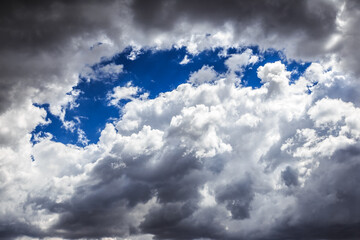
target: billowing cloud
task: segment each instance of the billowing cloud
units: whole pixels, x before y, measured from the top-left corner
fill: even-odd
[[[196,238],[233,239],[241,238],[262,239],[268,236],[297,237],[298,230],[311,225],[304,237],[330,237],[323,229],[328,227],[343,226],[343,233],[351,236],[356,233],[357,217],[350,208],[354,206],[360,195],[347,184],[349,175],[358,167],[356,154],[359,127],[354,120],[360,110],[351,104],[338,99],[323,98],[318,101],[316,92],[327,87],[325,77],[314,86],[311,80],[303,77],[290,86],[289,74],[282,63],[276,62],[259,67],[258,76],[266,83],[257,89],[245,88],[227,80],[227,76],[210,84],[193,85],[186,83],[153,99],[135,98],[122,108],[123,115],[116,125],[108,124],[101,134],[99,142],[83,148],[68,146],[54,142],[47,138],[43,139],[32,148],[24,143],[35,159],[31,173],[11,177],[18,165],[7,156],[2,160],[8,162],[4,171],[7,180],[3,184],[3,210],[13,206],[13,212],[29,221],[17,220],[16,225],[25,229],[19,231],[4,225],[3,234],[36,236],[58,236],[68,238],[87,238],[151,234],[159,238],[170,239]],[[22,181],[29,182],[20,189],[7,189],[6,184],[18,186]],[[303,208],[315,208],[310,217],[306,215]],[[342,105],[335,111],[324,107]],[[9,154],[15,157],[15,153],[8,147]],[[319,201],[326,205],[311,206]],[[333,181],[326,181],[326,176],[332,177]],[[328,197],[328,203],[319,200]],[[23,197],[14,201],[15,195]],[[309,86],[313,92],[308,94]],[[203,204],[205,200],[211,204]],[[31,221],[35,217],[39,220]]]

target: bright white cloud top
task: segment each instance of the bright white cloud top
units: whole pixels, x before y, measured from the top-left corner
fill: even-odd
[[[134,1],[72,2],[61,1],[37,3],[16,1],[2,10],[7,21],[0,23],[3,38],[1,42],[0,121],[0,239],[62,238],[67,239],[269,239],[357,239],[360,235],[360,189],[360,114],[358,28],[360,8],[357,1],[171,1]],[[90,116],[75,115],[79,109],[99,115],[106,114],[94,107],[101,101],[115,112],[103,128],[81,129],[81,123]],[[175,75],[146,80],[138,79],[169,65],[159,57],[161,53],[169,54],[170,63],[190,73],[180,82],[173,79]],[[67,143],[56,135],[60,129],[77,137],[76,144]],[[146,53],[151,61],[140,61],[143,65],[134,72],[136,60]],[[87,136],[88,131],[98,132],[99,138],[94,141]],[[280,57],[276,59],[266,51],[269,47]],[[210,64],[207,59],[215,58],[223,64]],[[94,88],[105,97],[93,97]],[[125,58],[122,54],[129,45],[131,49]],[[146,66],[155,59],[154,70]],[[37,129],[42,126],[50,126],[46,132]],[[291,65],[306,66],[303,71]],[[61,127],[55,129],[56,120]],[[165,82],[170,86],[163,88]]]

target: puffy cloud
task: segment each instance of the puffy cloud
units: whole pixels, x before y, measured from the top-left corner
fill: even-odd
[[[17,219],[11,227],[5,222],[0,234],[10,237],[23,235],[37,237],[48,236],[69,238],[126,237],[147,234],[163,239],[201,238],[220,239],[235,239],[239,237],[253,239],[264,239],[267,235],[283,239],[299,236],[298,229],[308,228],[304,238],[328,237],[321,229],[334,226],[350,227],[342,232],[350,236],[355,233],[356,217],[347,218],[344,201],[353,206],[359,195],[339,183],[350,181],[346,175],[357,168],[356,155],[360,131],[357,121],[360,110],[352,103],[330,98],[322,93],[330,92],[334,85],[329,83],[345,77],[332,78],[332,70],[325,71],[320,64],[313,65],[295,82],[290,84],[290,73],[280,61],[259,66],[257,73],[263,84],[260,88],[254,89],[244,87],[231,80],[233,72],[229,71],[211,84],[206,81],[190,82],[195,76],[205,70],[217,75],[213,68],[205,67],[189,76],[189,83],[182,84],[172,91],[166,92],[153,99],[135,96],[139,89],[129,83],[124,87],[116,87],[111,95],[111,100],[132,99],[121,108],[122,117],[116,122],[108,124],[102,132],[98,143],[79,147],[58,143],[51,140],[51,136],[38,139],[38,143],[32,146],[28,137],[18,137],[19,150],[6,145],[1,149],[3,165],[1,175],[4,180],[2,184],[2,218]],[[34,119],[35,123],[23,126],[23,133],[18,132],[16,136],[22,136],[45,118],[41,109],[32,105],[30,109],[38,111],[39,119]],[[316,217],[310,217],[303,212],[310,206],[315,208]],[[330,183],[322,178],[322,171],[329,171],[325,178],[332,176],[335,182]],[[323,198],[327,199],[323,206],[313,206],[313,202]],[[328,208],[332,209],[335,219],[329,222]],[[251,57],[247,57],[248,63],[251,64]],[[350,161],[351,169],[345,161]],[[19,161],[24,163],[20,168]]]
[[[206,65],[205,64],[202,68],[195,72],[191,74],[189,79],[188,81],[193,84],[201,84],[209,82],[209,83],[214,81],[217,77],[218,74],[214,71],[213,67],[210,67]]]
[[[259,60],[258,56],[252,54],[252,50],[250,49],[248,49],[243,52],[244,53],[238,54],[232,54],[225,62],[225,63],[230,71],[238,72],[242,71],[242,69],[248,65],[254,64],[255,63]]]
[[[19,211],[30,220],[36,216],[40,220],[24,225],[40,227],[38,236],[45,235],[72,238],[110,236],[127,236],[142,233],[149,233],[161,238],[201,237],[216,238],[229,238],[239,230],[236,226],[245,220],[245,226],[252,225],[249,229],[241,228],[242,235],[251,237],[258,229],[251,224],[263,216],[252,205],[271,194],[275,195],[279,201],[287,196],[277,193],[278,184],[285,182],[286,186],[297,185],[290,167],[282,171],[264,172],[264,166],[258,162],[263,154],[281,139],[280,129],[307,114],[308,104],[298,105],[299,96],[305,103],[309,96],[305,88],[299,94],[299,86],[289,84],[288,74],[283,64],[276,62],[260,67],[258,71],[264,81],[280,83],[288,88],[287,95],[279,91],[273,91],[274,98],[268,98],[268,93],[272,87],[269,83],[258,89],[237,87],[234,83],[225,79],[219,80],[210,85],[206,84],[193,85],[183,84],[173,91],[165,93],[154,99],[135,98],[121,109],[123,114],[116,127],[110,124],[103,130],[99,142],[83,148],[77,148],[53,142],[49,139],[42,140],[31,149],[27,156],[23,156],[24,160],[33,154],[35,161],[31,171],[38,171],[39,175],[25,174],[24,180],[31,179],[32,184],[22,185],[24,190],[9,192],[5,195],[9,197],[15,194],[23,194],[23,198],[4,206],[14,205],[18,207],[25,204],[27,212]],[[215,204],[209,206],[201,204],[203,200],[202,188],[206,187]],[[200,230],[201,226],[206,226],[216,229],[208,232]],[[279,221],[286,216],[286,212],[279,212]],[[286,101],[288,105],[276,105],[280,101]],[[219,215],[209,222],[209,215]],[[276,221],[270,229],[278,226]],[[49,224],[40,226],[45,220]],[[24,194],[31,189],[31,195]]]
[[[44,109],[34,106],[29,100],[17,108],[7,110],[7,111],[0,116],[0,146],[11,146],[15,148],[18,146],[18,142],[26,135],[28,139],[31,137],[29,133],[39,124],[49,124],[45,120],[46,112]]]
[[[288,78],[290,74],[290,73],[286,71],[285,66],[279,61],[278,61],[274,63],[267,64],[258,68],[258,76],[265,85],[269,87],[267,88],[268,92],[268,97],[274,96],[278,96],[287,92],[288,92],[289,82]]]
[[[355,110],[352,103],[346,103],[338,99],[329,99],[325,98],[316,102],[315,106],[310,109],[309,109],[308,113],[311,119],[315,121],[316,126],[330,124],[334,125],[335,124],[339,121],[345,116],[352,113]]]
[[[133,97],[137,95],[140,90],[138,87],[132,86],[131,82],[129,82],[125,85],[127,86],[122,87],[118,86],[113,89],[113,92],[108,94],[108,99],[110,100],[109,104],[111,105],[115,105],[115,106],[122,100],[129,100],[133,99]]]

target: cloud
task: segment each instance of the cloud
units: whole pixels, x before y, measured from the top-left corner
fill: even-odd
[[[192,73],[190,76],[189,80],[188,80],[190,83],[199,85],[205,83],[210,83],[214,81],[217,77],[217,75],[216,71],[214,71],[213,67],[212,67],[205,65],[203,67],[197,71]]]
[[[63,96],[79,83],[79,74],[89,72],[84,67],[93,65],[101,59],[112,56],[131,44],[135,50],[145,46],[160,49],[185,46],[188,51],[195,54],[202,50],[217,47],[234,47],[258,44],[262,49],[270,47],[284,50],[289,58],[322,60],[336,59],[338,67],[357,73],[356,58],[360,55],[355,52],[356,38],[352,37],[357,35],[357,17],[356,10],[359,6],[353,1],[339,2],[317,1],[281,1],[275,4],[267,1],[245,1],[240,4],[236,1],[230,0],[220,4],[215,1],[174,1],[170,4],[160,0],[151,2],[136,0],[128,2],[124,1],[107,1],[103,3],[92,1],[85,4],[78,2],[72,4],[62,1],[29,3],[20,0],[4,5],[2,26],[4,37],[0,45],[2,71],[1,76],[0,111],[4,112],[9,108],[22,104],[27,99],[40,104],[48,103],[53,114],[60,114],[54,109],[65,108],[68,103]],[[104,67],[103,72],[109,70],[109,79],[117,76],[111,73],[119,73],[120,69],[105,69],[111,65]],[[97,13],[95,18],[93,11]]]
[[[247,50],[240,54],[232,54],[225,62],[226,65],[230,71],[239,72],[241,72],[245,66],[250,65],[256,63],[259,59],[255,54],[254,56],[251,49],[247,49]]]
[[[170,4],[160,0],[152,3],[148,3],[145,1],[139,0],[133,2],[132,7],[134,11],[136,21],[143,26],[164,29],[170,28],[183,17],[196,22],[204,20],[210,21],[216,25],[221,25],[227,21],[233,21],[239,24],[255,21],[260,21],[262,25],[267,31],[274,30],[284,34],[289,34],[301,28],[305,33],[315,38],[327,34],[334,26],[333,20],[336,16],[336,11],[331,4],[324,2],[313,3],[305,2],[291,2],[283,1],[275,4],[265,1],[260,1],[256,2],[250,1],[246,1],[240,4],[236,1],[228,0],[223,5],[215,1],[199,1],[189,2],[175,1]],[[323,7],[324,11],[321,13],[316,12],[317,7]],[[273,14],[280,11],[284,15]],[[320,20],[320,22],[313,21]],[[315,24],[309,24],[310,22]]]
[[[281,176],[286,186],[290,187],[291,185],[296,186],[298,185],[298,174],[295,170],[288,166],[283,172],[282,170]]]
[[[27,143],[27,152],[23,151],[23,156],[13,153],[14,158],[20,157],[25,160],[32,154],[35,160],[31,169],[39,174],[24,174],[17,178],[11,177],[19,167],[7,157],[2,160],[8,162],[5,172],[8,180],[3,183],[3,209],[14,205],[12,214],[25,217],[29,222],[16,222],[27,227],[18,233],[30,236],[54,236],[68,238],[88,238],[150,234],[161,239],[205,238],[218,239],[234,239],[241,237],[252,239],[262,239],[269,235],[284,238],[297,236],[297,231],[305,226],[312,225],[305,237],[311,238],[318,237],[317,232],[327,226],[357,224],[355,217],[345,221],[344,204],[330,199],[322,208],[313,206],[318,212],[316,218],[308,217],[303,209],[325,197],[327,193],[339,191],[340,187],[319,177],[322,171],[330,171],[326,175],[339,177],[339,183],[356,169],[357,134],[352,134],[357,128],[352,116],[357,113],[358,108],[335,99],[316,100],[316,90],[322,83],[313,86],[313,92],[309,95],[307,86],[312,86],[312,81],[303,78],[290,85],[289,73],[283,64],[277,62],[258,67],[258,74],[265,83],[258,89],[244,88],[231,81],[226,81],[226,77],[211,84],[182,84],[172,91],[164,93],[154,99],[134,98],[122,107],[122,116],[116,125],[109,123],[102,132],[99,142],[81,148],[54,142],[49,139],[43,139],[32,148]],[[321,104],[329,100],[345,106],[340,114],[346,119],[332,119],[335,114],[323,115]],[[353,206],[359,196],[356,192],[352,193],[345,186],[341,196]],[[5,187],[10,184],[20,184],[13,181],[28,181],[20,189],[12,189]],[[350,138],[347,144],[326,144],[334,138],[344,143],[339,137]],[[333,212],[337,217],[331,221],[326,209],[337,206]],[[204,204],[204,187],[212,200],[212,204]],[[281,156],[279,152],[287,156],[282,158],[274,165],[272,157]],[[346,236],[354,233],[354,227],[343,231]],[[326,127],[334,131],[325,131],[319,122],[327,123]],[[277,84],[279,90],[286,87],[286,91],[275,91],[272,84]],[[16,230],[11,230],[6,236],[17,236]],[[10,200],[17,195],[24,196],[16,201]],[[38,229],[35,234],[27,229]],[[30,221],[35,216],[40,220]],[[11,152],[11,148],[1,150]],[[324,232],[321,237],[329,236]],[[350,112],[345,108],[354,108]],[[19,210],[22,205],[26,210]],[[348,167],[347,160],[353,168]],[[330,165],[323,163],[330,161]],[[270,221],[273,216],[276,220]]]
[[[118,6],[115,2],[109,1],[104,5],[93,2],[89,4],[78,3],[70,4],[63,1],[56,1],[51,3],[44,1],[39,1],[35,3],[29,3],[25,1],[14,1],[3,6],[2,10],[1,33],[3,37],[0,44],[0,51],[1,55],[0,64],[2,68],[0,80],[0,109],[1,113],[31,99],[32,102],[42,104],[47,103],[55,108],[59,108],[67,104],[64,100],[64,95],[69,92],[79,81],[78,75],[86,65],[91,65],[99,61],[101,57],[112,56],[116,48],[110,39],[121,33],[120,27],[114,26],[113,32],[109,28],[118,15]],[[101,18],[93,18],[95,10]],[[104,43],[92,48],[97,42]]]
[[[133,97],[137,95],[140,90],[138,87],[135,87],[131,85],[131,82],[129,82],[125,85],[127,86],[122,87],[118,86],[113,89],[113,93],[109,94],[111,93],[108,94],[108,99],[110,100],[109,104],[111,105],[115,105],[115,106],[122,100],[129,100],[133,99]]]
[[[149,31],[154,30],[160,30],[164,32],[168,32],[177,27],[180,22],[189,22],[197,24],[205,23],[216,28],[224,25],[228,23],[233,26],[235,33],[235,39],[240,38],[250,38],[254,42],[258,43],[263,41],[255,40],[263,37],[275,44],[272,40],[279,39],[285,39],[305,45],[301,52],[295,47],[294,51],[303,56],[312,55],[315,50],[317,54],[322,51],[318,47],[321,39],[326,39],[336,32],[337,5],[326,1],[316,1],[318,2],[306,1],[299,2],[293,1],[280,1],[276,3],[272,3],[268,1],[245,1],[241,2],[229,0],[224,3],[220,3],[216,1],[173,1],[171,4],[161,0],[150,3],[140,0],[132,2],[131,7],[134,13],[135,22],[145,30]],[[300,37],[299,41],[294,39],[295,36]],[[252,34],[248,29],[253,29]]]
[[[278,61],[274,63],[267,64],[258,68],[257,73],[258,77],[260,78],[262,83],[267,86],[268,94],[267,92],[268,97],[275,97],[288,92],[289,82],[288,78],[290,75],[290,73],[286,71],[285,66],[279,61]]]
[[[185,55],[183,59],[179,64],[181,65],[185,65],[191,61],[188,57],[188,55]]]
[[[358,74],[358,40],[359,4],[355,1],[227,1],[132,1],[79,2],[36,2],[14,1],[1,8],[0,66],[0,196],[0,237],[9,239],[23,237],[98,238],[105,237],[175,239],[287,239],[292,238],[315,239],[349,239],[359,235],[359,177],[360,100]],[[73,90],[82,76],[94,80],[113,79],[126,70],[124,65],[103,63],[131,44],[135,50],[128,57],[134,59],[143,47],[156,51],[168,48],[185,46],[188,54],[195,55],[205,49],[238,47],[245,45],[260,45],[259,51],[256,55],[249,49],[230,55],[225,62],[228,72],[220,74],[207,64],[190,75],[188,81],[152,99],[138,95],[141,89],[133,85],[118,86],[108,95],[110,104],[118,105],[120,100],[132,100],[122,105],[119,119],[106,125],[97,143],[90,144],[79,128],[79,141],[84,147],[62,144],[51,139],[51,134],[37,138],[37,144],[30,143],[31,133],[39,124],[48,124],[45,111],[40,105],[47,103],[51,112],[59,117],[71,129],[73,123],[65,121],[66,110],[75,106],[80,92]],[[315,60],[296,81],[290,81],[291,72],[281,61],[265,63],[256,70],[263,86],[256,89],[240,86],[234,79],[233,73],[260,62],[262,49],[270,47],[283,50],[289,59]],[[180,63],[187,63],[187,54]]]
[[[44,109],[33,106],[29,100],[17,108],[9,110],[5,113],[0,116],[0,146],[10,146],[17,147],[19,139],[25,136],[30,139],[29,133],[38,125],[41,124],[46,124],[50,123],[44,120],[46,113]]]
[[[328,171],[338,177],[340,183],[356,166],[357,146],[360,131],[357,123],[359,108],[340,99],[331,99],[321,93],[330,91],[335,85],[328,84],[332,71],[314,71],[323,68],[317,64],[310,67],[298,81],[290,84],[290,73],[280,61],[259,66],[257,72],[264,85],[256,89],[239,86],[232,80],[231,70],[209,85],[208,80],[218,76],[214,69],[206,66],[189,76],[189,83],[182,84],[172,91],[166,92],[153,99],[135,97],[139,89],[128,84],[124,87],[116,87],[110,96],[117,101],[126,98],[132,99],[122,107],[122,116],[115,124],[109,123],[102,132],[98,143],[87,145],[83,148],[54,142],[49,138],[42,138],[33,148],[26,137],[20,138],[19,150],[6,146],[2,148],[2,161],[7,167],[2,170],[6,180],[2,184],[2,209],[14,209],[7,214],[26,220],[13,222],[17,228],[7,228],[1,232],[5,236],[48,236],[70,238],[89,238],[149,234],[162,239],[202,238],[223,239],[235,239],[239,237],[257,239],[273,236],[281,239],[298,236],[298,230],[305,227],[309,230],[304,237],[311,238],[329,236],[320,229],[333,226],[349,226],[342,234],[355,235],[356,217],[347,220],[344,205],[336,200],[340,195],[350,205],[358,199],[358,194],[345,189],[339,196],[337,184],[323,181],[321,171]],[[326,198],[329,192],[335,192],[335,200],[329,199],[322,208],[314,206],[317,211],[316,218],[307,216],[304,212],[317,199]],[[203,71],[213,73],[211,77],[201,81],[191,82],[197,75],[204,76]],[[330,222],[326,208],[333,208],[333,214],[339,216]],[[342,155],[351,162],[352,169],[341,160]],[[20,169],[15,159],[27,162]],[[340,76],[330,81],[342,81]],[[204,197],[208,197],[208,204],[204,204]],[[18,188],[9,188],[12,184]],[[22,196],[15,201],[15,196]],[[31,155],[35,161],[30,161]]]
[[[270,47],[284,50],[290,58],[301,59],[327,59],[332,53],[342,68],[357,72],[356,58],[360,55],[355,52],[356,35],[358,18],[356,12],[358,5],[355,1],[338,2],[320,1],[281,1],[274,3],[267,1],[245,1],[240,4],[236,1],[230,0],[220,4],[216,1],[174,1],[170,3],[163,1],[148,1],[135,0],[128,3],[124,1],[100,3],[92,1],[85,4],[78,2],[71,4],[63,1],[27,3],[26,1],[15,1],[4,6],[2,28],[5,35],[0,45],[2,71],[1,78],[0,111],[5,111],[11,104],[15,105],[29,98],[38,103],[49,103],[54,106],[63,105],[62,96],[78,83],[78,76],[86,65],[91,66],[103,57],[110,57],[131,44],[137,49],[143,47],[167,48],[173,46],[186,46],[189,51],[196,52],[218,46],[226,47],[257,44],[264,48]],[[333,42],[334,35],[337,40],[328,48],[324,42]],[[33,92],[24,92],[24,89],[33,89]],[[93,11],[97,12],[95,18]]]
[[[306,239],[316,238],[335,239],[351,239],[359,234],[358,228],[359,224],[359,210],[353,208],[355,202],[359,200],[360,194],[356,187],[352,188],[356,181],[357,175],[352,173],[358,170],[359,166],[358,161],[359,147],[357,143],[355,145],[336,151],[332,157],[321,159],[319,166],[312,174],[304,186],[296,194],[298,203],[293,213],[285,226],[280,227],[280,236],[283,238],[300,237]]]
[[[81,77],[85,78],[89,81],[94,80],[115,80],[118,78],[119,74],[123,72],[123,65],[117,65],[113,63],[111,63],[104,66],[99,66],[94,69],[94,70],[88,67],[81,73]]]
[[[234,182],[219,189],[216,194],[218,203],[226,202],[226,208],[230,211],[232,219],[245,219],[250,217],[250,203],[252,202],[254,195],[252,188],[252,183],[250,177],[246,176],[245,175],[245,179],[241,180],[238,182]]]

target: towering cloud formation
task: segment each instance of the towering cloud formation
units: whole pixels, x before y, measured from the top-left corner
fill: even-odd
[[[177,1],[133,1],[34,1],[14,1],[1,8],[0,79],[0,238],[70,238],[191,239],[355,239],[360,236],[360,192],[356,184],[360,181],[360,131],[359,56],[358,43],[359,4],[355,1],[232,1]],[[119,118],[107,124],[97,142],[83,147],[57,142],[50,133],[32,136],[36,141],[31,142],[31,132],[39,125],[49,124],[43,104],[49,104],[49,111],[60,119],[65,127],[71,130],[73,125],[65,120],[66,110],[77,107],[79,91],[73,89],[79,82],[79,76],[94,81],[110,80],[127,70],[124,66],[111,63],[92,68],[95,63],[107,61],[126,47],[133,46],[131,59],[135,59],[139,49],[148,47],[154,51],[185,47],[188,55],[180,64],[188,64],[191,57],[206,49],[223,48],[223,55],[228,54],[227,49],[243,47],[258,44],[260,49],[271,48],[283,51],[290,59],[314,61],[296,81],[291,76],[298,73],[289,71],[285,64],[279,61],[264,64],[256,69],[261,86],[257,88],[246,87],[242,79],[246,68],[253,67],[264,56],[249,49],[226,57],[224,73],[219,73],[212,66],[202,65],[178,86],[151,99],[141,87],[129,83],[123,87],[115,86],[108,94],[108,104],[120,108]]]

